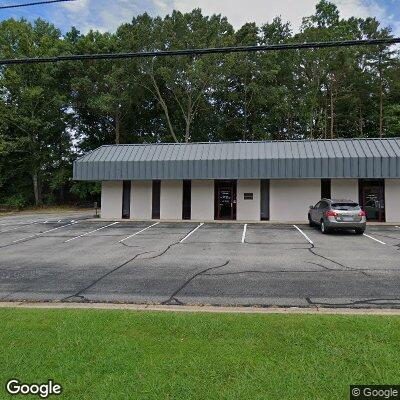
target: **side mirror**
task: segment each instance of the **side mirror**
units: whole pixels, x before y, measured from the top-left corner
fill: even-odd
[[[310,209],[314,209],[314,206],[312,205],[309,206]]]

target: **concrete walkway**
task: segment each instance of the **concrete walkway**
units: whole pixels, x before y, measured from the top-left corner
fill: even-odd
[[[69,303],[57,302],[53,303],[49,302],[0,302],[0,308],[49,309],[88,309],[111,310],[145,311],[168,312],[194,312],[217,313],[233,313],[256,314],[314,314],[351,315],[387,315],[400,316],[400,309],[372,309],[338,308],[320,308],[316,307],[310,308],[302,308],[292,307],[288,308],[272,307],[265,308],[255,307],[227,307],[205,306],[188,306],[160,305],[121,304],[109,303]]]

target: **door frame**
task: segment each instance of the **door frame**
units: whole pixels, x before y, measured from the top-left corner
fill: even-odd
[[[370,220],[372,221],[381,222],[385,222],[386,220],[386,210],[385,187],[385,180],[383,179],[359,179],[359,203],[361,207],[364,211],[365,205],[365,201],[364,203],[365,198],[364,193],[365,195],[365,188],[369,186],[374,186],[370,183],[376,182],[381,192],[381,194],[384,206],[383,209],[379,209],[378,218],[378,220]]]
[[[237,180],[214,180],[214,220],[236,220],[237,216]],[[220,192],[222,188],[230,188],[232,201],[231,204],[231,211],[230,218],[221,218],[220,211]]]

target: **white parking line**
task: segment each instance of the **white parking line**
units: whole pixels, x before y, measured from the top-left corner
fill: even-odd
[[[310,238],[297,226],[295,225],[293,225],[306,239],[311,245],[315,245],[314,244]]]
[[[72,238],[65,241],[63,242],[66,243],[82,237],[86,236],[90,234],[101,230],[114,225],[118,224],[118,222],[113,222],[115,223],[112,223],[94,230],[92,231],[87,232],[78,236]]]
[[[247,228],[247,224],[244,224],[242,236],[241,243],[244,243],[245,241],[246,234]]]
[[[373,240],[381,244],[386,245],[386,243],[375,238],[364,233],[363,236],[364,236]]]
[[[201,227],[203,224],[204,226],[204,223],[200,223],[199,225],[187,234],[184,238],[180,240],[180,244],[181,243],[185,240]]]
[[[154,226],[159,224],[161,222],[157,222],[153,224],[133,234],[117,242],[120,243],[121,243],[128,239],[141,233],[149,229]]]
[[[11,243],[16,243],[27,239],[36,237],[59,229],[76,224],[78,222],[74,222],[72,223],[55,228],[48,230],[44,232],[39,232],[41,233],[36,234],[20,239],[12,241]]]

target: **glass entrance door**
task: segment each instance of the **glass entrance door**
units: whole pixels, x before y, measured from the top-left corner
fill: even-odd
[[[384,180],[361,180],[360,183],[360,204],[362,208],[366,213],[367,221],[385,222],[385,210],[384,187]]]
[[[228,220],[236,220],[236,181],[216,181],[215,186],[215,219]]]

